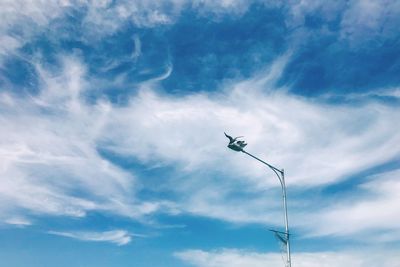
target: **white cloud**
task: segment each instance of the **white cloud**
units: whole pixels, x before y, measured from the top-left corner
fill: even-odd
[[[285,55],[268,69],[252,79],[231,84],[223,92],[175,97],[158,94],[151,89],[157,82],[143,83],[141,91],[123,106],[116,106],[102,99],[89,104],[82,96],[92,87],[87,80],[85,67],[76,57],[63,57],[63,70],[59,73],[50,72],[38,65],[37,69],[42,81],[40,94],[31,98],[19,98],[4,92],[1,96],[1,110],[0,121],[2,125],[0,149],[1,163],[0,207],[3,220],[22,213],[81,216],[93,210],[110,212],[135,218],[161,211],[172,213],[186,212],[240,223],[253,222],[279,224],[281,220],[279,183],[271,171],[245,155],[228,150],[223,132],[246,136],[248,151],[286,170],[288,186],[305,189],[338,182],[352,175],[386,162],[399,155],[400,135],[394,123],[400,116],[400,110],[397,106],[368,101],[356,106],[327,104],[293,95],[282,90],[278,92],[266,89],[273,87],[288,59]],[[176,203],[160,199],[149,202],[137,199],[135,192],[140,189],[141,181],[102,157],[98,152],[99,148],[111,150],[120,155],[137,159],[148,167],[173,166],[176,172],[165,172],[153,190],[173,192]],[[296,209],[297,203],[291,199],[290,207]],[[309,227],[295,222],[298,227]]]
[[[254,222],[279,224],[281,220],[281,212],[278,183],[273,173],[257,162],[241,154],[234,154],[225,147],[227,141],[223,134],[224,130],[234,135],[245,135],[249,144],[247,150],[280,167],[285,167],[288,187],[311,188],[334,183],[395,158],[399,155],[400,150],[397,145],[400,139],[396,124],[391,123],[400,117],[400,111],[397,106],[384,104],[368,100],[356,106],[327,104],[282,92],[273,92],[264,89],[273,85],[286,61],[280,58],[269,70],[253,79],[237,83],[222,93],[206,94],[198,94],[182,97],[163,96],[145,88],[124,107],[114,107],[110,113],[110,118],[100,142],[107,148],[119,154],[136,158],[149,166],[168,165],[178,166],[178,173],[172,174],[174,178],[164,179],[160,188],[175,192],[180,197],[177,206],[181,211],[236,222]],[[298,205],[309,208],[305,213],[309,216],[310,210],[321,209],[308,203],[298,204],[293,198],[290,203],[295,211]],[[297,227],[309,227],[301,224],[294,222]],[[303,218],[296,214],[294,220]],[[245,197],[240,197],[240,193],[246,193]]]
[[[324,2],[313,0],[292,0],[287,3],[286,7],[288,8],[288,15],[285,19],[288,26],[295,28],[300,26],[300,27],[305,25],[305,21],[307,16],[312,15],[320,16],[326,21],[331,21],[336,19],[337,15],[341,13],[346,7],[346,1],[334,1]]]
[[[358,44],[365,40],[370,40],[376,37],[392,37],[396,35],[400,8],[398,1],[386,0],[383,5],[380,1],[371,0],[365,1],[332,1],[328,3],[314,0],[301,1],[295,0],[284,3],[273,0],[269,1],[257,0],[252,1],[234,0],[215,1],[203,0],[190,1],[184,0],[152,1],[134,1],[124,0],[120,1],[58,0],[43,1],[5,0],[0,2],[0,15],[2,19],[0,26],[0,62],[5,55],[12,55],[21,47],[35,36],[45,31],[53,32],[56,36],[64,36],[70,34],[69,30],[63,30],[59,19],[64,20],[71,11],[85,12],[81,25],[86,41],[92,41],[109,35],[117,31],[129,21],[139,27],[148,28],[173,24],[177,21],[185,10],[192,9],[200,16],[205,16],[210,19],[219,19],[221,14],[239,17],[245,13],[253,3],[260,4],[287,12],[285,19],[287,25],[295,30],[293,36],[298,36],[304,40],[304,33],[305,17],[317,14],[325,21],[331,22],[341,17],[341,36],[352,41],[356,40]],[[316,31],[320,34],[330,33],[328,29]]]
[[[85,104],[79,96],[86,85],[84,80],[85,70],[82,64],[74,58],[64,58],[64,70],[58,74],[51,74],[38,67],[42,80],[42,91],[38,96],[31,98],[21,98],[4,93],[1,97],[2,102],[0,120],[2,127],[0,134],[0,155],[1,159],[0,170],[0,209],[2,213],[1,219],[7,219],[8,214],[21,213],[48,214],[53,215],[84,216],[87,211],[100,210],[122,214],[133,217],[137,217],[146,212],[150,203],[135,203],[134,192],[134,177],[129,173],[120,169],[106,160],[97,152],[96,139],[101,130],[107,113],[110,108],[108,103],[102,102],[92,106]]]
[[[292,254],[292,265],[300,267],[340,267],[345,266],[362,267],[394,267],[398,266],[399,255],[394,251],[376,250],[371,253],[367,251],[354,251],[348,251],[303,253],[296,253]],[[281,255],[277,253],[261,253],[242,250],[228,249],[215,250],[217,251],[188,250],[175,253],[175,256],[185,262],[197,267],[241,267],[250,266],[259,267],[263,266],[276,267],[284,265]]]
[[[285,18],[286,25],[294,30],[292,35],[291,44],[298,47],[305,42],[312,40],[314,34],[318,39],[322,36],[335,36],[338,32],[341,39],[346,45],[347,49],[360,49],[360,47],[366,47],[365,44],[371,45],[378,47],[385,43],[386,40],[394,38],[398,35],[397,25],[400,23],[400,5],[399,1],[393,0],[386,0],[382,1],[376,0],[359,0],[347,1],[343,0],[333,1],[303,0],[291,0],[286,3],[285,7],[287,11]],[[320,20],[319,28],[308,29],[306,22],[307,18],[316,18]],[[340,29],[336,30],[326,26],[329,24],[333,25],[339,22]]]
[[[223,132],[246,136],[250,152],[286,170],[288,186],[301,189],[318,187],[337,182],[400,156],[400,134],[396,123],[400,117],[400,107],[367,100],[356,106],[325,104],[316,99],[308,99],[292,95],[284,90],[274,91],[275,84],[290,57],[290,52],[279,59],[268,69],[248,80],[227,84],[222,92],[175,97],[156,93],[157,82],[168,77],[173,70],[173,65],[168,65],[164,74],[142,84],[141,91],[124,106],[115,106],[105,100],[99,100],[93,104],[86,102],[83,96],[89,90],[95,90],[88,80],[85,65],[75,57],[64,56],[62,70],[58,73],[44,68],[33,60],[41,80],[40,93],[31,99],[4,93],[0,93],[0,185],[0,220],[11,225],[27,226],[33,223],[30,217],[45,215],[81,217],[92,211],[107,212],[139,219],[161,211],[174,214],[184,212],[239,223],[279,224],[282,220],[278,184],[272,172],[243,154],[234,154],[226,148],[226,141]],[[177,0],[169,2],[151,1],[124,1],[111,5],[111,1],[0,1],[0,58],[11,55],[34,35],[43,30],[55,19],[63,16],[69,8],[89,7],[82,27],[96,37],[112,33],[129,20],[142,28],[174,23],[184,9],[190,5],[202,15],[229,13],[241,16],[251,3],[243,1],[200,1],[190,2]],[[375,176],[365,186],[366,195],[358,195],[328,204],[326,209],[306,202],[301,212],[296,205],[302,205],[289,197],[293,226],[308,231],[308,235],[361,235],[369,231],[372,239],[384,242],[396,241],[400,239],[398,183],[383,176]],[[339,12],[344,12],[341,24],[343,38],[362,38],[365,32],[370,36],[391,36],[397,27],[399,4],[391,1],[379,6],[373,1],[353,1],[345,8],[339,3],[320,4],[314,1],[298,1],[289,8],[293,25],[303,25],[306,14],[319,11],[328,20],[334,20]],[[177,170],[159,178],[161,182],[153,190],[173,192],[175,202],[159,199],[152,201],[143,201],[134,194],[141,188],[140,180],[131,173],[113,164],[97,152],[99,148],[111,150],[120,155],[137,159],[147,166],[172,166]],[[129,243],[130,237],[125,231],[112,231],[103,233],[81,233],[52,232],[74,238],[97,241],[106,240],[120,244]],[[136,60],[142,54],[139,36],[133,36],[132,60]],[[345,254],[342,266],[359,264],[357,259]],[[379,90],[379,95],[399,95],[398,89]],[[20,36],[8,34],[13,27],[20,28]],[[278,255],[257,255],[274,261]],[[311,266],[304,253],[303,260]],[[206,254],[214,261],[214,254]],[[328,253],[329,260],[336,256]],[[390,174],[399,177],[398,171]],[[355,100],[361,95],[351,95]]]
[[[131,234],[124,230],[111,230],[113,231],[95,232],[87,232],[83,231],[69,232],[49,231],[48,233],[54,235],[62,236],[80,240],[84,241],[101,242],[108,242],[116,244],[119,246],[125,245],[131,242],[132,239]]]
[[[400,116],[400,110],[395,106],[385,105],[373,102],[368,102],[357,106],[335,105],[326,104],[280,92],[262,92],[263,84],[258,79],[236,84],[230,92],[208,95],[200,94],[179,98],[163,97],[145,89],[125,107],[115,107],[110,114],[110,124],[106,126],[114,131],[107,131],[102,137],[108,148],[123,154],[134,155],[145,162],[174,162],[180,164],[184,170],[211,169],[221,171],[229,170],[239,175],[252,177],[264,185],[265,168],[242,155],[229,153],[223,146],[227,142],[222,132],[226,131],[234,135],[245,135],[249,144],[247,150],[288,170],[288,184],[299,185],[312,185],[332,183],[374,165],[378,165],[398,155],[400,151],[395,144],[400,141],[400,136],[391,122]],[[243,164],[234,164],[239,159]]]
[[[46,28],[51,21],[56,18],[62,16],[64,11],[62,3],[64,1],[52,0],[38,0],[34,1],[16,0],[2,0],[0,3],[0,16],[3,20],[0,24],[0,67],[1,63],[2,57],[11,54],[13,56],[17,49],[21,47],[36,34]]]
[[[69,34],[69,32],[64,32],[59,25],[54,24],[49,28],[48,26],[57,19],[64,19],[73,10],[82,12],[86,11],[81,27],[85,32],[84,36],[89,40],[103,37],[113,33],[128,22],[132,22],[139,27],[149,28],[167,24],[172,24],[177,20],[184,9],[192,6],[196,9],[201,6],[208,11],[214,11],[218,9],[220,12],[224,11],[234,13],[234,10],[242,10],[236,7],[241,1],[223,1],[219,4],[209,4],[212,2],[204,1],[192,2],[184,0],[173,0],[165,1],[149,0],[132,1],[124,0],[115,2],[107,0],[101,1],[77,0],[38,0],[34,1],[14,0],[4,0],[0,2],[0,16],[2,19],[0,26],[0,64],[3,56],[12,55],[21,47],[35,36],[44,31],[54,31],[58,36]]]
[[[18,227],[23,227],[31,225],[32,223],[31,221],[25,218],[21,217],[10,217],[10,218],[5,220],[5,223],[12,225],[14,225]]]
[[[356,101],[365,100],[372,98],[386,98],[399,99],[400,97],[400,88],[396,87],[390,87],[386,88],[377,88],[372,91],[362,92],[358,93],[338,94],[333,94],[329,93],[322,96],[326,100],[339,97],[348,101],[352,101],[352,100]]]
[[[222,14],[229,14],[238,16],[243,15],[247,11],[251,4],[258,1],[233,0],[214,1],[206,0],[200,0],[191,2],[191,7],[197,10],[199,14],[208,15],[212,14],[218,16]]]
[[[18,23],[34,22],[38,26],[46,26],[50,20],[58,16],[62,13],[62,8],[61,1],[53,0],[47,1],[39,0],[35,1],[13,0],[4,0],[0,2],[0,13],[3,19],[2,23],[0,27],[2,33],[6,28],[18,26]]]
[[[351,40],[357,40],[361,42],[366,40],[370,40],[382,37],[394,37],[397,33],[397,26],[400,21],[399,17],[400,13],[400,3],[397,1],[390,1],[364,0],[362,1],[358,0],[356,1],[351,1],[348,7],[343,14],[343,18],[341,22],[342,30],[342,36]]]
[[[343,37],[351,39],[358,39],[362,40],[376,36],[393,36],[396,32],[400,10],[400,6],[397,1],[383,1],[386,3],[380,5],[380,1],[371,0],[365,1],[339,1],[325,2],[310,0],[293,0],[285,4],[278,1],[251,1],[235,0],[213,1],[203,0],[193,1],[179,0],[157,1],[132,1],[126,0],[118,1],[58,0],[42,1],[5,0],[0,2],[0,14],[3,22],[0,26],[0,58],[9,55],[14,55],[16,51],[35,36],[44,31],[52,32],[59,36],[69,35],[69,31],[63,31],[61,25],[65,24],[59,22],[52,24],[56,19],[66,19],[65,15],[73,10],[80,11],[86,10],[81,29],[85,32],[82,36],[86,36],[86,41],[91,41],[112,34],[129,21],[140,27],[154,27],[166,24],[172,24],[178,21],[184,10],[191,9],[195,10],[199,16],[206,16],[211,19],[222,14],[228,14],[236,17],[245,13],[252,4],[257,3],[287,11],[286,21],[288,25],[300,29],[301,34],[295,33],[295,37],[299,35],[305,41],[303,28],[306,16],[316,14],[320,15],[324,20],[331,21],[343,16],[341,23],[341,32]],[[134,39],[135,46],[134,57],[140,54],[140,41],[136,35]],[[324,31],[318,31],[319,35]]]
[[[6,35],[0,35],[0,57],[6,56],[13,53],[16,49],[20,47],[20,41],[13,37]]]
[[[171,23],[175,21],[175,17],[179,14],[181,7],[180,1],[163,2],[157,1],[120,1],[112,5],[110,1],[99,4],[86,3],[88,11],[85,17],[83,26],[87,28],[87,32],[92,36],[102,36],[110,34],[116,31],[125,23],[129,21],[140,27],[153,27]],[[172,9],[166,9],[164,5],[171,4]]]
[[[398,223],[400,216],[399,212],[400,208],[400,170],[393,171],[369,177],[370,181],[365,183],[360,186],[361,192],[352,192],[351,196],[346,196],[321,210],[311,215],[307,214],[307,225],[310,235],[332,235],[345,237],[350,235],[355,236],[359,235],[360,239],[368,242],[372,240],[383,242],[387,242],[400,240],[400,227]]]

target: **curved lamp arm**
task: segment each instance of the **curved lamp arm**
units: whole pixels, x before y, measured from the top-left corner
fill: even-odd
[[[242,152],[257,160],[266,165],[276,174],[280,182],[282,187],[284,187],[284,169],[280,170],[277,168],[264,161],[253,155],[242,149],[241,152]]]

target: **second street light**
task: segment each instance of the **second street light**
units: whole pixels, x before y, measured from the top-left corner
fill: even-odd
[[[281,170],[264,161],[253,155],[244,150],[244,147],[248,144],[242,140],[238,140],[239,137],[234,138],[224,133],[229,140],[228,148],[229,148],[237,152],[241,152],[257,160],[267,166],[275,173],[279,180],[281,185],[282,190],[283,206],[284,212],[285,228],[285,232],[273,231],[282,243],[285,244],[286,250],[286,264],[285,262],[286,267],[291,267],[290,243],[290,239],[288,221],[288,217],[286,195],[286,187],[285,182],[284,171],[282,168]]]

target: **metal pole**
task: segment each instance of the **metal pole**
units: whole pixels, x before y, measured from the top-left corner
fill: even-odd
[[[287,259],[287,266],[290,267],[291,267],[291,263],[290,244],[290,238],[288,222],[287,202],[286,197],[286,188],[284,174],[284,170],[282,169],[281,173],[282,177],[282,181],[281,186],[282,184],[283,201],[285,216],[285,227],[286,235],[287,243],[286,241]]]
[[[257,160],[266,165],[276,174],[280,182],[282,190],[283,203],[284,213],[285,226],[286,242],[286,246],[287,260],[285,265],[288,267],[291,267],[290,240],[289,229],[288,220],[287,204],[286,195],[286,187],[285,183],[284,170],[280,170],[277,168],[264,161],[253,155],[242,149],[241,152],[242,152]]]

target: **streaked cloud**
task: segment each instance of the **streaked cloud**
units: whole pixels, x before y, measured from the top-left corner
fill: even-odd
[[[400,116],[398,106],[367,100],[356,106],[319,102],[282,91],[277,92],[270,89],[280,76],[289,57],[284,56],[253,78],[227,85],[226,91],[208,94],[202,93],[181,97],[173,97],[157,93],[153,89],[154,83],[143,82],[140,93],[131,97],[127,105],[122,106],[100,99],[94,103],[88,103],[83,96],[91,87],[86,78],[85,65],[75,57],[62,57],[63,71],[57,74],[37,65],[42,87],[40,94],[31,98],[20,99],[5,93],[2,98],[3,143],[1,148],[3,185],[0,191],[4,211],[22,209],[47,214],[83,217],[89,211],[104,211],[135,218],[156,213],[162,210],[167,213],[188,213],[235,222],[279,223],[279,201],[264,197],[265,190],[277,192],[278,183],[272,173],[267,180],[265,167],[239,154],[233,154],[225,148],[226,142],[223,132],[246,136],[249,142],[248,151],[286,169],[288,185],[302,190],[333,184],[390,160],[399,155],[400,136],[393,121]],[[135,158],[148,167],[177,166],[162,175],[163,183],[151,190],[172,192],[175,200],[155,199],[149,202],[136,197],[135,192],[142,181],[99,153],[99,149],[111,152],[122,157]],[[234,197],[239,191],[250,192],[250,197]],[[216,183],[212,178],[217,172],[224,174]],[[74,191],[85,192],[85,196],[75,196]],[[298,223],[298,227],[309,227]],[[25,130],[18,130],[22,124]]]
[[[126,245],[130,243],[132,238],[128,232],[124,230],[111,230],[113,231],[96,232],[78,231],[70,232],[48,231],[49,234],[67,237],[83,241],[100,242],[109,242],[121,246]]]
[[[6,218],[5,223],[19,227],[23,227],[27,226],[32,225],[32,222],[29,220],[23,217],[11,217],[7,219]]]
[[[352,235],[359,236],[360,240],[387,242],[396,241],[400,239],[400,228],[397,222],[400,220],[398,211],[400,207],[400,182],[399,184],[400,170],[396,170],[369,177],[369,181],[360,185],[357,192],[353,192],[312,215],[307,215],[309,221],[308,226],[310,235],[332,235],[344,237]]]
[[[103,122],[103,118],[107,110],[107,104],[102,104],[91,107],[83,105],[79,96],[84,85],[82,64],[71,58],[63,63],[65,71],[58,75],[53,76],[43,70],[39,70],[43,84],[42,93],[34,98],[24,99],[6,94],[2,94],[1,120],[3,127],[1,133],[1,144],[0,153],[2,158],[0,179],[2,184],[0,192],[2,216],[6,216],[8,212],[13,213],[20,209],[40,213],[55,215],[84,216],[86,211],[95,209],[119,211],[130,216],[136,216],[134,210],[129,210],[125,205],[131,201],[126,199],[126,194],[132,193],[133,175],[114,166],[100,156],[96,150],[95,139]],[[76,191],[84,193],[84,197],[75,195]]]
[[[175,256],[187,263],[193,266],[200,267],[223,267],[227,266],[231,267],[260,266],[269,266],[274,267],[283,266],[284,263],[282,257],[279,253],[262,253],[243,250],[227,249],[223,249],[214,251],[190,250],[175,253]],[[302,253],[292,253],[292,264],[301,267],[317,267],[322,266],[331,267],[352,266],[356,267],[367,266],[378,266],[393,267],[397,266],[398,256],[395,251],[375,251],[371,253],[353,250],[348,251],[326,252]]]
[[[341,23],[342,29],[342,37],[348,38],[352,41],[359,42],[372,40],[374,38],[380,38],[384,37],[389,38],[393,38],[397,32],[396,27],[400,21],[399,17],[400,13],[400,5],[398,1],[385,1],[383,5],[381,1],[372,0],[362,1],[358,0],[356,1],[352,1],[343,14],[343,18]]]
[[[0,172],[0,225],[11,232],[50,227],[49,234],[85,241],[108,242],[121,246],[128,244],[135,235],[125,230],[100,231],[96,223],[90,231],[59,231],[51,223],[69,220],[84,224],[91,220],[120,229],[126,223],[161,232],[152,236],[163,236],[164,232],[202,232],[203,225],[192,225],[203,219],[211,225],[222,223],[224,228],[237,227],[246,230],[255,225],[281,226],[282,218],[279,183],[273,173],[245,155],[228,150],[223,132],[245,136],[248,151],[285,170],[289,194],[290,226],[300,242],[327,242],[326,251],[294,253],[293,258],[298,266],[397,266],[396,255],[388,247],[397,248],[400,239],[399,214],[400,204],[399,181],[400,134],[396,122],[400,119],[399,90],[398,30],[400,6],[396,1],[347,1],[323,2],[311,0],[271,1],[255,0],[193,1],[179,0],[157,1],[111,1],[61,0],[39,1],[8,0],[0,2]],[[189,246],[174,254],[185,264],[203,267],[282,265],[279,254],[236,249],[189,250]],[[335,250],[334,245],[344,240],[362,246],[366,250]]]
[[[367,101],[355,107],[344,104],[336,105],[321,103],[284,93],[274,93],[264,90],[265,82],[261,78],[230,85],[234,89],[228,93],[213,95],[199,94],[181,98],[174,98],[158,95],[150,91],[142,90],[140,94],[131,100],[131,105],[122,108],[116,107],[111,114],[110,127],[117,130],[107,132],[103,138],[106,147],[118,153],[135,155],[144,162],[158,161],[163,162],[179,162],[185,170],[208,167],[219,171],[232,170],[238,174],[255,176],[262,183],[264,173],[263,167],[249,161],[249,168],[244,164],[239,166],[234,163],[234,155],[228,155],[221,147],[226,141],[223,135],[224,130],[235,135],[243,135],[252,139],[247,148],[256,154],[269,158],[278,165],[285,165],[291,172],[291,178],[287,182],[299,185],[314,185],[331,183],[391,159],[398,155],[399,151],[394,145],[400,137],[395,130],[396,125],[389,123],[399,116],[399,109],[393,105],[383,105],[378,102]],[[122,127],[126,121],[134,122],[131,128]],[[267,143],[280,143],[279,148],[272,145],[268,148]],[[131,138],[134,133],[142,138]],[[309,167],[314,168],[312,173],[308,172]],[[219,162],[224,159],[225,165]],[[175,129],[182,129],[178,133]],[[194,148],[187,151],[187,147]],[[294,115],[292,109],[297,111]]]

